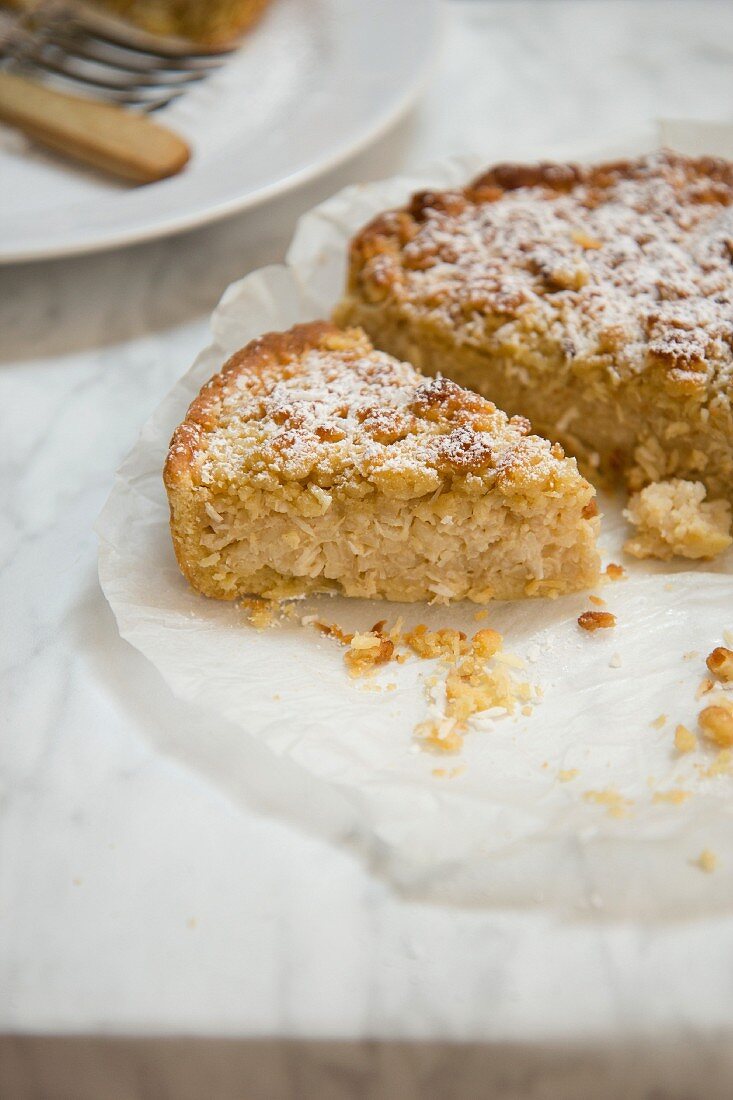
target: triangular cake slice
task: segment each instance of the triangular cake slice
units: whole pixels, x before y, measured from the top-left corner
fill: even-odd
[[[425,378],[410,365],[375,350],[360,329],[343,331],[329,323],[317,322],[261,337],[237,353],[202,390],[173,436],[164,475],[170,503],[172,535],[180,567],[194,588],[209,596],[228,600],[252,594],[281,599],[321,591],[402,601],[510,598],[566,593],[592,585],[598,576],[596,493],[559,446],[529,433],[531,425],[521,417],[509,418],[489,401],[441,377]]]

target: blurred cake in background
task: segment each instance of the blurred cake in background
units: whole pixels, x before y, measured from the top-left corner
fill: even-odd
[[[253,25],[271,0],[93,0],[94,5],[133,23],[149,33],[180,37],[208,47],[223,46],[233,42]]]

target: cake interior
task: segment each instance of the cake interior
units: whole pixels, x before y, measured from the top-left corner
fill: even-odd
[[[593,585],[599,572],[590,491],[579,477],[576,486],[531,500],[519,498],[513,505],[486,493],[478,495],[455,488],[410,500],[391,499],[363,481],[332,492],[293,484],[279,499],[255,489],[227,485],[207,494],[205,527],[195,497],[189,498],[187,514],[177,516],[184,533],[186,570],[197,589],[228,600],[252,593],[276,599],[332,590],[353,597],[380,597],[400,601],[467,599],[481,603],[494,598],[505,599],[556,594]]]

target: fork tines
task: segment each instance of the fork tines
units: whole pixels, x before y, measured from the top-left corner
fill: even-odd
[[[5,32],[0,38],[0,54],[11,58],[25,69],[36,70],[52,78],[82,86],[89,93],[112,102],[139,106],[148,111],[157,110],[183,94],[188,87],[200,81],[224,63],[231,50],[198,51],[173,40],[163,40],[108,19],[81,5],[46,0],[21,16],[2,16],[2,27]]]

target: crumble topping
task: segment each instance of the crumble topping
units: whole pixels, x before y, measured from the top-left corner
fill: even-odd
[[[351,676],[357,676],[361,675],[377,666],[385,664],[392,658],[394,651],[394,643],[390,640],[372,632],[354,634],[350,639],[349,646],[344,658],[347,668]]]
[[[334,637],[344,645],[348,645],[352,642],[353,635],[345,632],[336,624],[329,624],[314,620],[313,625],[319,632],[327,636]]]
[[[585,611],[578,618],[578,625],[585,631],[590,632],[594,632],[600,629],[607,629],[616,626],[616,616],[609,612],[595,611]]]
[[[227,485],[243,477],[263,488],[310,478],[312,499],[310,515],[323,515],[331,505],[330,491],[355,474],[389,494],[405,500],[438,490],[445,476],[488,479],[502,495],[514,495],[526,485],[538,489],[561,477],[561,463],[568,462],[561,448],[529,433],[529,424],[523,417],[508,417],[487,400],[442,377],[426,379],[410,365],[374,349],[360,329],[341,331],[328,323],[315,323],[258,339],[236,354],[204,389],[171,446],[171,468],[189,453],[197,454],[196,475],[201,486]],[[221,518],[210,514],[214,528]]]
[[[518,711],[524,715],[533,713],[529,702],[541,698],[540,689],[514,677],[513,672],[524,667],[523,660],[504,651],[502,634],[490,628],[480,628],[470,638],[462,631],[447,626],[431,630],[423,623],[406,630],[400,617],[391,628],[383,618],[374,624],[370,630],[348,633],[336,624],[322,622],[314,615],[300,617],[299,621],[338,641],[345,647],[344,661],[351,676],[364,676],[390,661],[404,661],[409,654],[442,663],[446,670],[424,680],[431,711],[415,728],[416,747],[442,754],[459,753],[472,718],[479,714],[494,718]],[[700,687],[713,700],[698,713],[699,735],[718,751],[712,763],[693,765],[701,779],[712,779],[733,772],[733,679],[729,677],[733,652],[725,646],[714,646],[705,662],[719,683],[706,678]],[[610,815],[619,819],[627,815],[634,803],[613,787],[583,791],[583,801],[606,808]],[[681,806],[694,794],[682,786],[653,791],[651,804]],[[684,724],[675,725],[674,748],[681,756],[695,752],[699,748],[698,736]],[[252,624],[272,625],[274,601],[245,600]],[[566,768],[556,772],[557,782],[568,783],[580,776],[579,768]],[[464,770],[437,768],[431,773],[437,777],[454,777]],[[661,713],[650,724],[659,730],[668,723],[668,714]],[[298,617],[291,605],[279,605],[285,617]],[[701,656],[697,650],[683,654],[688,659]],[[730,632],[724,632],[725,641],[730,641]],[[396,688],[392,682],[386,690]]]
[[[675,731],[675,737],[674,741],[675,747],[679,753],[684,754],[692,752],[697,748],[698,743],[695,734],[688,728],[682,724],[678,724]]]
[[[272,601],[262,598],[253,597],[242,599],[241,605],[245,611],[249,622],[256,630],[264,630],[268,628],[273,624],[275,613],[275,608]]]
[[[718,646],[708,656],[706,660],[706,664],[711,673],[717,676],[723,682],[733,682],[733,651],[723,646]]]
[[[673,479],[669,481],[652,483],[631,497],[623,516],[639,530],[624,545],[625,552],[637,558],[653,557],[668,560],[677,555],[692,559],[712,558],[726,550],[733,542],[731,535],[731,508],[728,501],[720,500],[705,502],[706,488],[701,482]]]
[[[420,624],[412,630],[403,635],[402,640],[416,655],[425,659],[442,658],[456,660],[463,654],[468,653],[469,647],[465,633],[451,628],[443,628],[436,631],[429,631],[424,624]]]
[[[721,703],[708,706],[701,711],[698,717],[699,725],[704,737],[711,741],[721,748],[728,748],[733,747],[733,705],[728,701],[721,701]]]
[[[660,152],[634,160],[585,167],[573,164],[499,165],[462,190],[417,193],[405,209],[382,214],[358,235],[352,246],[352,275],[367,302],[396,304],[406,316],[422,315],[463,343],[483,346],[509,322],[519,323],[528,310],[546,316],[549,328],[570,303],[576,319],[563,340],[567,359],[598,357],[618,382],[635,376],[648,364],[658,365],[681,396],[694,392],[723,393],[733,376],[731,241],[733,237],[733,169],[726,161]]]

